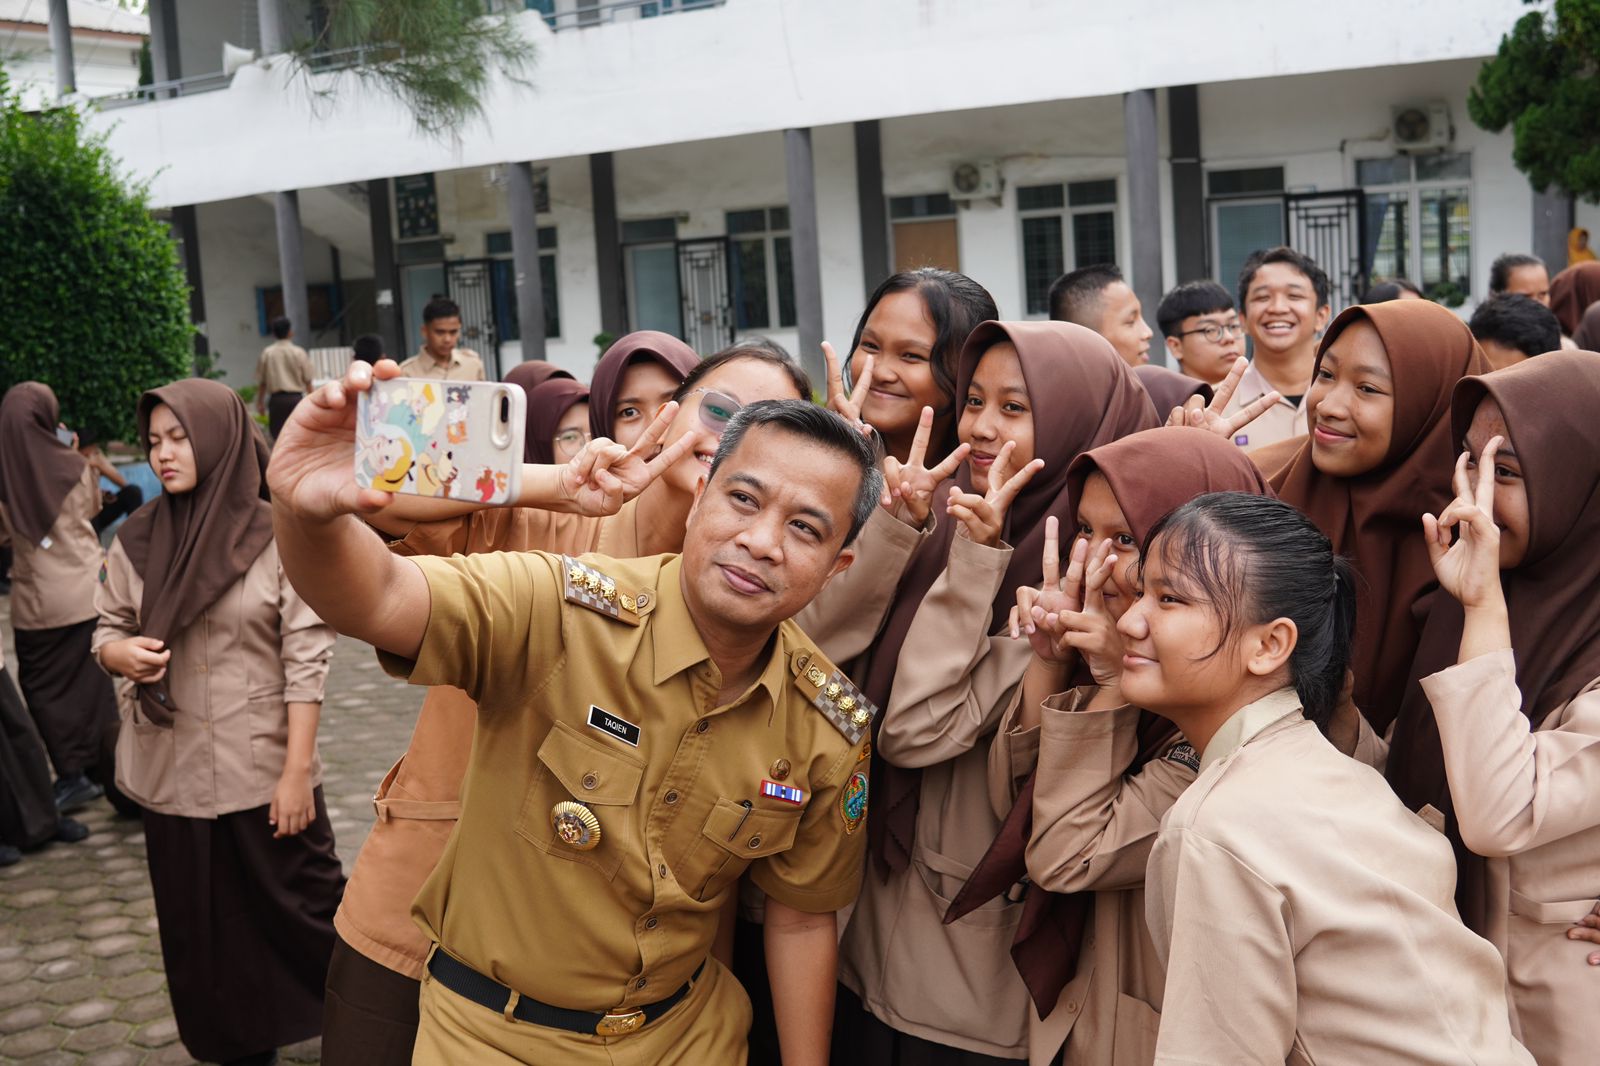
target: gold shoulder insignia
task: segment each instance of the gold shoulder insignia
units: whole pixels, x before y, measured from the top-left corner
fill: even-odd
[[[795,684],[815,708],[854,746],[867,735],[878,708],[866,698],[848,677],[820,653],[809,649],[802,649],[792,654],[791,669],[795,677]]]
[[[592,567],[569,556],[562,555],[562,563],[565,600],[585,607],[611,618],[637,625],[653,605],[653,595],[648,589],[633,593],[620,591],[615,580]]]

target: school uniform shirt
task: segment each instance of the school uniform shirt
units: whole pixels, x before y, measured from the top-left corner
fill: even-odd
[[[452,685],[429,688],[406,751],[385,776],[372,801],[378,818],[358,855],[333,924],[343,939],[361,954],[397,972],[421,981],[431,941],[411,919],[411,904],[438,863],[461,811],[461,788],[469,762],[477,708],[467,693]],[[630,501],[615,515],[599,518],[528,508],[494,508],[457,519],[420,524],[390,548],[400,554],[442,556],[497,551],[543,550],[578,555],[593,551],[618,558],[637,555],[636,501]]]
[[[857,557],[848,569],[832,578],[819,594],[795,617],[795,623],[819,642],[819,648],[835,662],[849,665],[853,674],[860,674],[860,664],[852,661],[867,653],[881,628],[909,562],[926,541],[933,527],[933,517],[919,530],[898,519],[879,506],[863,526],[853,547]]]
[[[1309,431],[1305,399],[1303,394],[1296,403],[1281,397],[1274,405],[1234,435],[1234,442],[1248,452],[1264,446],[1306,435]],[[1255,362],[1251,361],[1223,414],[1232,415],[1274,389],[1260,373]]]
[[[258,361],[257,382],[261,397],[268,397],[277,392],[308,393],[312,390],[314,371],[308,353],[290,340],[284,338],[269,345],[262,351]]]
[[[951,540],[948,565],[921,601],[901,648],[893,694],[878,731],[877,753],[892,764],[922,769],[918,812],[909,866],[883,876],[873,867],[840,944],[840,978],[885,1025],[918,1038],[988,1056],[1020,1059],[1027,1055],[1028,995],[1009,953],[1022,907],[1001,895],[953,924],[944,925],[944,914],[1001,828],[987,798],[987,739],[1019,685],[1031,651],[1026,643],[989,635],[992,605],[1012,555],[1010,546],[988,547],[959,536]]]
[[[1141,1066],[1153,1062],[1165,976],[1145,923],[1144,871],[1163,815],[1195,777],[1193,747],[1177,734],[1134,774],[1127,773],[1139,750],[1139,709],[1130,706],[1100,711],[1083,711],[1098,690],[1085,686],[1044,700],[1039,725],[1022,730],[1020,690],[1007,710],[990,750],[991,788],[1008,811],[1028,773],[1037,768],[1032,832],[1027,849],[1028,890],[1061,893],[1094,892],[1091,918],[1081,943],[1076,971],[1044,1018],[1029,1010],[1029,1055],[1032,1066],[1048,1066],[1060,1052],[1063,1066]]]
[[[248,570],[190,625],[166,643],[171,652],[165,680],[174,705],[181,709],[170,727],[156,726],[140,712],[134,683],[113,673],[121,721],[116,754],[117,786],[143,806],[159,814],[206,819],[270,804],[287,757],[288,703],[321,703],[336,634],[301,599],[283,573],[274,541],[270,541]],[[100,615],[91,645],[97,660],[104,645],[141,634],[139,614],[144,584],[119,542],[114,540],[94,603]],[[313,754],[311,786],[321,784],[320,755]]]
[[[380,653],[385,669],[418,685],[454,684],[478,703],[477,727],[457,826],[412,912],[440,949],[526,996],[557,1006],[588,1011],[638,1008],[674,994],[708,958],[727,892],[745,871],[767,895],[803,912],[830,913],[854,900],[861,876],[867,792],[866,736],[835,724],[842,712],[828,679],[838,674],[791,620],[779,624],[752,685],[727,703],[718,702],[722,680],[689,613],[681,584],[681,558],[669,555],[622,561],[592,554],[573,559],[535,552],[414,559],[429,587],[431,610],[415,662]],[[576,823],[580,811],[598,823],[598,835]]]
[[[1506,959],[1514,1029],[1541,1066],[1574,1066],[1595,1062],[1600,1047],[1600,968],[1586,964],[1592,944],[1567,939],[1566,930],[1594,909],[1600,896],[1600,679],[1590,684],[1567,704],[1551,712],[1535,731],[1523,713],[1512,650],[1488,653],[1425,678],[1421,684],[1434,709],[1457,820],[1467,847],[1488,858],[1488,937]]]
[[[1293,689],[1281,689],[1243,708],[1226,721],[1201,756],[1199,775],[1164,816],[1147,871],[1147,917],[1153,941],[1166,970],[1156,1064],[1406,1063],[1415,1066],[1530,1066],[1535,1060],[1513,1037],[1505,1005],[1505,969],[1494,947],[1462,926],[1454,904],[1455,860],[1448,841],[1405,808],[1378,773],[1337,752],[1303,714]]]
[[[74,625],[95,617],[95,594],[103,553],[91,521],[102,507],[97,473],[87,465],[80,480],[69,492],[56,519],[45,539],[37,544],[14,534],[4,506],[0,505],[0,544],[10,541],[13,551],[10,602],[12,626],[22,630],[48,630]]]
[[[479,355],[470,349],[456,348],[447,361],[438,360],[424,347],[415,355],[400,363],[400,374],[404,377],[459,381],[486,381],[484,365]]]

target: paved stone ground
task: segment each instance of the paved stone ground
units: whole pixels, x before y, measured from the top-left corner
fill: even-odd
[[[168,1000],[140,823],[118,818],[103,800],[75,815],[92,828],[92,836],[77,845],[52,844],[0,872],[0,1063],[100,1066],[164,1066],[194,1062],[179,1043]],[[390,765],[404,749],[422,694],[384,676],[368,646],[340,637],[330,673],[319,742],[325,769],[324,791],[340,856],[348,871],[372,823],[371,793]],[[293,1063],[317,1063],[320,1043],[315,1040],[285,1050],[283,1060]],[[16,662],[9,629],[9,597],[0,597],[8,665]]]

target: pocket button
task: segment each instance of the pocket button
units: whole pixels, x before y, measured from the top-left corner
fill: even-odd
[[[588,790],[592,790],[599,786],[599,775],[592,771],[587,773],[582,777],[581,782],[584,789]]]
[[[760,847],[762,837],[758,834],[751,837],[748,841],[748,847],[751,849],[756,849]]]

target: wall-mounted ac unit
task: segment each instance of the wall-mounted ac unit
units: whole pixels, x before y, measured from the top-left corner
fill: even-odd
[[[952,200],[962,202],[984,199],[1000,199],[1003,188],[999,165],[994,162],[968,162],[957,164],[951,171],[949,194]]]
[[[1416,154],[1444,151],[1452,144],[1455,135],[1447,104],[1441,101],[1419,104],[1395,105],[1391,107],[1391,139],[1397,151],[1406,154]]]

